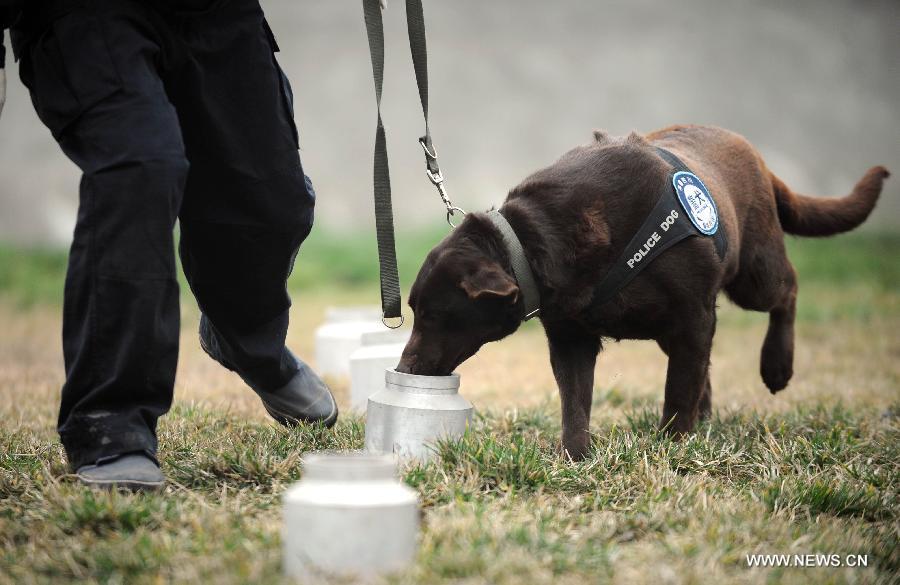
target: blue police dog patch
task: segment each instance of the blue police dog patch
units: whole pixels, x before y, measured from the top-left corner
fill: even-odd
[[[679,201],[693,224],[703,235],[715,235],[719,224],[717,207],[709,192],[701,180],[695,175],[689,172],[676,172],[672,179]]]

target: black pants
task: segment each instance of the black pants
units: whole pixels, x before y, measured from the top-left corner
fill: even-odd
[[[180,256],[190,287],[218,334],[227,357],[261,387],[281,387],[297,369],[284,351],[290,301],[285,285],[298,249],[313,223],[314,193],[300,163],[290,88],[273,55],[277,48],[257,0],[221,0],[199,13],[171,13],[140,0],[88,0],[62,16],[17,33],[21,77],[31,92],[35,108],[64,151],[83,170],[79,209],[66,279],[63,332],[66,382],[63,388],[58,430],[73,468],[109,455],[142,450],[155,457],[157,420],[171,405],[179,339],[179,301],[173,231],[176,220],[180,221]]]

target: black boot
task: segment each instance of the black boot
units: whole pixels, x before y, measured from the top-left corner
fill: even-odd
[[[152,458],[141,452],[137,452],[102,458],[93,464],[81,466],[76,471],[77,478],[85,485],[105,489],[121,489],[133,491],[154,491],[162,489],[165,483],[165,479],[158,465]]]
[[[281,388],[261,388],[250,382],[237,366],[228,362],[223,358],[214,329],[205,315],[201,315],[199,333],[201,346],[208,355],[228,369],[235,372],[257,393],[270,416],[282,425],[290,426],[302,423],[310,423],[323,422],[326,427],[332,427],[337,421],[338,409],[332,393],[322,380],[312,370],[308,365],[286,350],[295,363],[297,370],[293,377]]]

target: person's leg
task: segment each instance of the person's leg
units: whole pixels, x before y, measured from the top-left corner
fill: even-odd
[[[275,390],[288,384],[302,367],[285,347],[290,300],[285,286],[298,249],[312,227],[315,195],[299,159],[297,135],[292,116],[292,97],[287,81],[275,60],[275,44],[257,0],[231,0],[212,10],[193,15],[170,15],[189,58],[166,82],[181,119],[187,152],[191,165],[180,219],[181,231],[180,253],[185,274],[206,318],[200,328],[206,347],[220,361],[238,372],[256,390]],[[207,347],[211,340],[217,347]]]
[[[157,70],[161,52],[153,16],[134,3],[107,3],[113,8],[91,2],[45,25],[47,30],[22,48],[21,77],[30,90],[36,110],[66,153],[83,171],[78,212],[65,287],[63,335],[66,381],[63,387],[58,429],[71,466],[76,469],[137,450],[155,458],[157,419],[170,408],[177,359],[179,327],[178,290],[172,230],[180,208],[188,167],[176,113],[168,100]]]

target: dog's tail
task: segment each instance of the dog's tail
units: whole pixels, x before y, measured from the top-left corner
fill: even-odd
[[[872,168],[859,180],[850,194],[843,197],[820,197],[808,196],[795,193],[776,176],[770,173],[775,195],[778,217],[785,232],[801,236],[828,236],[851,230],[863,223],[872,211],[881,193],[883,182],[891,174],[884,166],[877,166]]]

